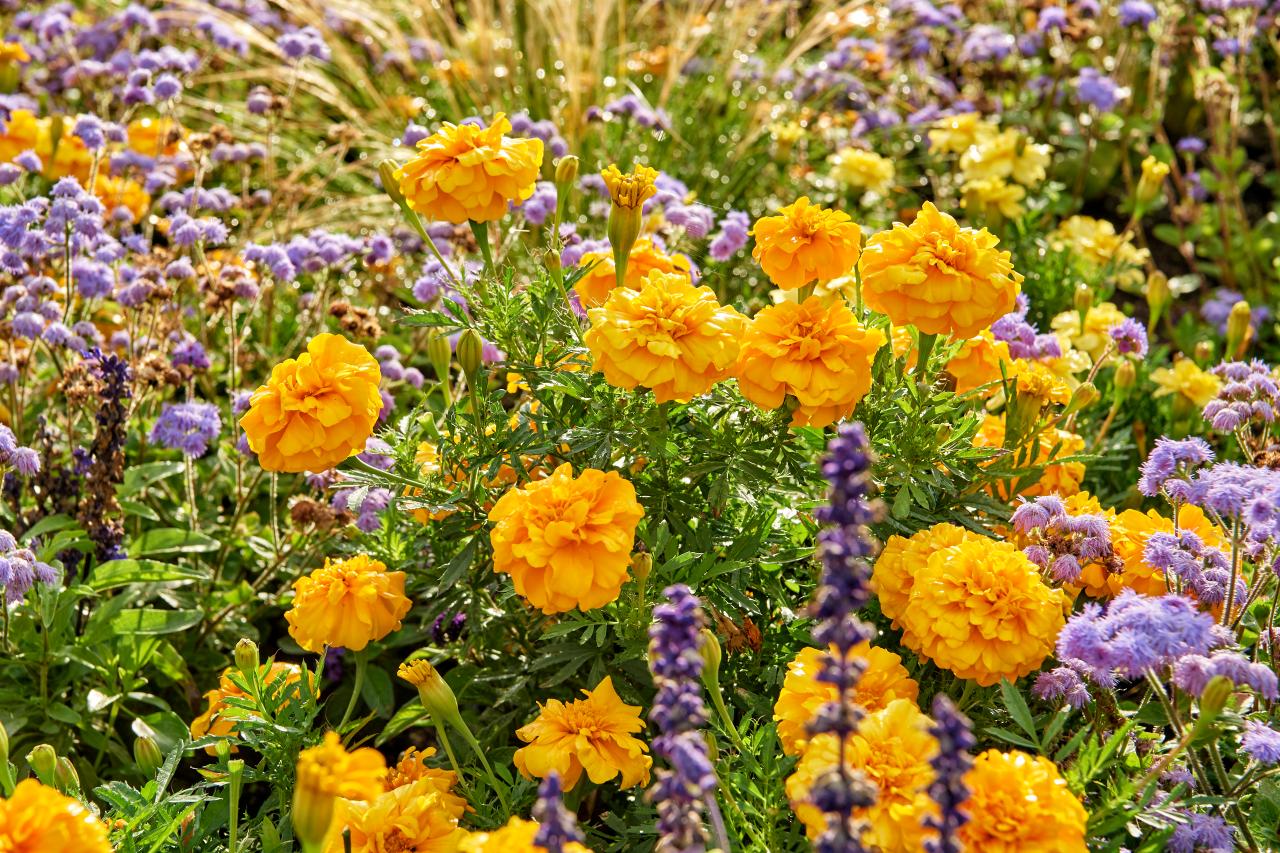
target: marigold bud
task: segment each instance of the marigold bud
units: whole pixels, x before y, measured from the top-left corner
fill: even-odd
[[[234,661],[241,674],[248,678],[253,676],[257,671],[260,664],[259,648],[255,642],[248,638],[241,638],[236,645],[234,652]]]
[[[163,764],[164,757],[155,739],[144,735],[135,740],[133,750],[135,762],[141,771],[147,776],[154,776]]]
[[[565,155],[556,162],[555,171],[555,180],[558,192],[562,186],[567,188],[573,185],[577,178],[580,164],[579,158],[574,155]]]
[[[426,354],[438,381],[442,383],[448,383],[452,356],[452,350],[447,336],[439,333],[433,333],[426,341]]]
[[[1136,381],[1136,369],[1131,359],[1124,359],[1118,366],[1115,373],[1114,380],[1115,387],[1122,391],[1126,391],[1132,387]]]
[[[396,174],[399,167],[395,160],[385,159],[378,164],[377,168],[383,189],[395,204],[403,208],[406,206],[406,200],[400,189],[399,181]]]
[[[1247,301],[1242,300],[1235,303],[1228,316],[1226,332],[1226,354],[1229,358],[1241,355],[1247,344],[1252,317],[1251,307]]]
[[[327,837],[334,815],[336,796],[320,776],[325,772],[321,767],[299,763],[292,804],[292,819],[295,836],[305,849],[319,849]]]
[[[699,651],[703,661],[703,679],[709,683],[718,683],[719,672],[723,657],[722,648],[715,633],[708,628],[703,627],[700,632],[701,643],[700,641]]]
[[[1214,346],[1212,341],[1204,340],[1197,342],[1194,351],[1194,358],[1196,362],[1202,363],[1207,363],[1213,360],[1214,352]]]
[[[402,663],[397,672],[398,677],[416,687],[422,704],[437,722],[446,722],[461,729],[464,727],[459,714],[457,700],[453,691],[431,663],[423,658]]]
[[[2,722],[0,722],[0,766],[9,760],[10,749],[8,734]]]
[[[632,554],[631,561],[631,567],[632,573],[639,585],[643,587],[646,583],[653,566],[653,557],[649,552],[643,551],[637,551]]]
[[[26,759],[32,770],[40,781],[47,786],[54,786],[54,779],[58,761],[57,753],[50,744],[39,744],[27,754]]]
[[[472,329],[467,329],[461,333],[456,345],[456,354],[458,362],[473,389],[482,364],[483,341],[478,333]]]
[[[1195,725],[1193,740],[1204,736],[1215,723],[1223,711],[1234,688],[1233,682],[1226,676],[1219,675],[1212,678],[1205,687],[1198,701],[1199,713]]]
[[[1146,297],[1150,316],[1149,327],[1154,328],[1161,317],[1172,301],[1172,295],[1167,276],[1159,271],[1155,271],[1149,275],[1147,280]]]
[[[1092,382],[1083,382],[1074,392],[1064,412],[1066,414],[1077,412],[1091,405],[1099,399],[1101,394]]]
[[[1080,283],[1075,289],[1073,299],[1074,308],[1083,315],[1087,313],[1094,304],[1094,294],[1092,289],[1086,284]]]
[[[1143,161],[1141,165],[1142,170],[1136,191],[1137,203],[1141,206],[1146,206],[1156,199],[1170,171],[1169,165],[1157,159],[1153,156],[1148,156]]]
[[[80,789],[80,779],[76,769],[68,757],[62,756],[57,759],[54,777],[55,788],[64,793],[78,793]]]

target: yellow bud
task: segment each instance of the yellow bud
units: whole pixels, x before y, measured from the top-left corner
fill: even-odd
[[[631,566],[632,572],[638,583],[643,587],[646,583],[652,569],[653,561],[653,557],[649,552],[637,551],[632,554],[631,561]]]
[[[555,171],[555,181],[558,191],[561,186],[567,188],[573,185],[577,178],[580,164],[579,158],[574,155],[565,155],[556,162]]]
[[[1115,371],[1114,382],[1116,388],[1125,391],[1133,387],[1136,381],[1136,369],[1131,359],[1123,359]]]
[[[141,771],[148,777],[154,776],[163,764],[164,758],[156,741],[151,736],[142,736],[135,740],[133,750],[135,762]]]
[[[1194,351],[1194,356],[1196,361],[1202,363],[1206,363],[1213,360],[1214,350],[1213,341],[1203,340],[1196,343]]]
[[[1083,315],[1094,305],[1094,294],[1091,288],[1086,284],[1080,283],[1076,288],[1074,292],[1074,308]]]
[[[7,731],[2,723],[0,723],[0,766],[4,765],[9,759],[10,752],[9,751],[10,746]]]
[[[63,756],[58,758],[54,775],[55,787],[63,793],[78,793],[80,789],[80,781],[78,773],[69,758]]]
[[[434,333],[427,339],[426,348],[428,360],[434,370],[437,380],[446,384],[449,380],[452,351],[448,337],[440,333]]]
[[[382,186],[386,193],[397,206],[404,207],[406,203],[405,198],[400,189],[398,172],[399,166],[395,161],[388,159],[380,161],[377,167]]]
[[[699,651],[703,660],[703,679],[709,684],[718,684],[719,673],[723,655],[721,646],[715,633],[709,629],[704,627],[700,632],[701,641]]]
[[[1146,298],[1150,315],[1150,327],[1154,328],[1161,317],[1172,301],[1172,293],[1170,289],[1167,276],[1157,270],[1148,276],[1147,283]]]
[[[402,663],[397,672],[398,677],[416,687],[422,704],[437,722],[447,722],[461,729],[464,727],[459,714],[456,697],[451,688],[429,661],[420,658]]]
[[[53,747],[48,744],[39,744],[27,754],[26,759],[33,772],[42,783],[48,786],[54,786],[54,777],[57,769],[58,757]]]
[[[335,795],[329,791],[325,781],[318,777],[327,771],[306,763],[299,763],[292,804],[292,819],[295,836],[305,849],[318,848],[325,841],[334,818]]]
[[[234,661],[241,674],[248,678],[256,674],[260,663],[259,650],[257,644],[248,638],[241,638],[236,645],[234,652]]]
[[[1100,398],[1101,394],[1092,382],[1084,382],[1076,389],[1063,413],[1067,414],[1079,411],[1091,405]]]
[[[1226,353],[1228,357],[1237,357],[1242,354],[1247,343],[1251,322],[1251,308],[1248,302],[1242,300],[1235,303],[1228,316],[1226,332]]]
[[[467,329],[460,334],[456,346],[456,354],[458,362],[474,391],[475,388],[475,380],[479,373],[482,365],[483,342],[479,334],[473,329]]]
[[[555,275],[559,273],[562,269],[561,253],[553,247],[547,249],[543,254],[543,262],[548,271]]]
[[[1153,156],[1147,156],[1142,163],[1142,171],[1136,192],[1137,204],[1144,206],[1150,204],[1158,195],[1170,171],[1169,165],[1158,160]]]

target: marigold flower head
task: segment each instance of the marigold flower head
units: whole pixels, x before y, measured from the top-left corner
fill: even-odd
[[[1048,235],[1050,246],[1056,251],[1068,253],[1082,264],[1086,273],[1092,276],[1108,271],[1117,285],[1123,289],[1135,292],[1140,290],[1145,280],[1143,268],[1150,256],[1148,250],[1136,247],[1129,232],[1117,233],[1113,222],[1077,215],[1064,220]]]
[[[498,114],[488,127],[482,128],[469,124],[444,123],[440,130],[417,143],[415,157],[395,172],[400,191],[410,208],[432,220],[460,223],[468,221],[485,222],[498,220],[506,214],[509,204],[520,204],[533,195],[543,159],[543,142],[537,138],[515,139],[504,136],[512,127],[504,114]]]
[[[472,832],[460,842],[459,853],[545,853],[545,848],[534,843],[539,827],[537,822],[514,816],[502,828],[488,832]],[[577,842],[570,841],[563,846],[564,853],[591,853],[590,849]]]
[[[1052,149],[1048,145],[1032,143],[1016,130],[1008,129],[992,135],[975,143],[961,157],[960,166],[965,178],[970,181],[1013,180],[1024,186],[1035,186],[1044,180]]]
[[[603,306],[588,311],[592,327],[583,338],[593,358],[593,369],[604,374],[607,381],[617,388],[632,389],[641,386],[652,389],[657,403],[690,401],[730,375],[737,359],[744,318],[734,308],[720,305],[710,287],[694,287],[685,276],[651,271],[636,291],[626,287],[614,289]]]
[[[1080,584],[1087,595],[1098,598],[1114,597],[1127,588],[1148,596],[1164,596],[1168,591],[1164,573],[1146,560],[1144,553],[1148,539],[1155,533],[1174,533],[1173,521],[1153,509],[1146,512],[1130,509],[1113,515],[1110,523],[1112,551],[1123,567],[1119,573],[1106,571],[1105,567],[1095,562],[1084,566],[1080,578]],[[1199,506],[1184,504],[1179,508],[1177,530],[1193,532],[1207,547],[1228,548],[1226,533],[1210,520]]]
[[[297,766],[297,787],[316,793],[353,800],[367,801],[377,798],[384,790],[388,771],[384,757],[378,750],[365,747],[350,751],[345,749],[338,734],[328,730],[319,744],[302,750],[299,754]]]
[[[955,393],[962,394],[981,388],[985,389],[982,396],[990,396],[999,389],[999,383],[1008,373],[1008,365],[1012,361],[1007,343],[995,339],[989,330],[983,330],[976,336],[965,340],[956,354],[947,364],[946,370],[956,381]]]
[[[918,853],[929,834],[921,821],[935,810],[927,790],[935,775],[929,761],[937,752],[937,742],[929,733],[929,719],[908,699],[895,699],[884,708],[867,716],[847,742],[845,757],[846,766],[861,773],[876,789],[876,801],[870,808],[855,811],[854,816],[867,821],[868,829],[862,840],[871,848],[887,853]],[[834,734],[821,734],[811,741],[785,786],[792,807],[811,839],[827,828],[826,816],[810,802],[810,793],[816,781],[839,762],[838,742]]]
[[[1085,452],[1084,439],[1078,434],[1050,426],[1037,434],[1035,452],[1028,458],[1022,458],[1027,466],[1043,466],[1039,480],[1028,485],[1023,484],[1017,493],[1023,496],[1030,497],[1046,494],[1056,494],[1066,497],[1078,492],[1085,473],[1085,463],[1077,461],[1057,461]],[[987,414],[972,440],[975,447],[1000,448],[1005,445],[1005,417]],[[1010,489],[1005,483],[992,485],[992,491],[1004,499],[1011,499]]]
[[[735,372],[743,395],[762,409],[777,409],[789,395],[799,402],[792,419],[792,425],[824,427],[849,415],[871,386],[871,365],[876,352],[887,340],[880,330],[863,328],[843,301],[826,302],[814,295],[802,303],[784,302],[762,309],[746,327]]]
[[[112,853],[106,824],[80,802],[32,778],[19,781],[8,799],[0,798],[0,850],[9,853]]]
[[[638,290],[649,273],[655,271],[680,275],[692,281],[691,264],[688,257],[680,253],[668,254],[647,237],[640,237],[634,244],[629,255],[624,286]],[[575,283],[573,288],[583,306],[588,309],[602,304],[616,285],[616,275],[612,252],[587,252],[582,255],[578,267],[589,268]]]
[[[755,240],[753,256],[773,283],[783,290],[794,290],[814,281],[827,281],[849,273],[858,262],[861,249],[861,228],[842,211],[828,209],[812,204],[806,196],[779,210],[778,215],[758,219],[751,232]]]
[[[1158,195],[1163,185],[1170,172],[1170,165],[1152,156],[1147,156],[1141,163],[1141,174],[1136,191],[1137,200],[1141,204],[1150,204]]]
[[[1174,361],[1172,368],[1163,367],[1152,370],[1150,377],[1157,386],[1154,397],[1161,397],[1175,395],[1193,404],[1197,409],[1201,409],[1216,397],[1221,387],[1221,378],[1211,373],[1203,370],[1190,359],[1184,357]]]
[[[544,778],[552,770],[560,774],[566,792],[575,786],[584,771],[593,783],[602,784],[619,775],[622,789],[648,783],[652,760],[647,754],[647,744],[633,736],[645,728],[640,716],[641,707],[625,705],[616,693],[610,678],[606,677],[593,691],[583,691],[584,698],[565,703],[554,699],[541,706],[539,716],[532,722],[516,731],[517,737],[528,745],[516,751],[513,760],[518,771],[527,778]]]
[[[961,828],[959,840],[966,850],[980,850],[986,853],[1083,853],[1087,850],[1085,835],[1088,815],[1077,797],[1071,793],[1056,767],[1049,759],[1016,751],[1004,753],[989,749],[977,756],[965,780],[971,794],[965,804],[970,820]]]
[[[429,782],[423,780],[384,792],[365,802],[344,801],[340,806],[324,848],[325,853],[344,853],[343,828],[350,830],[350,853],[397,853],[401,851],[417,853],[455,853],[466,834],[458,825],[458,816],[441,795]]]
[[[126,136],[128,148],[142,155],[153,158],[174,156],[182,152],[185,147],[184,137],[188,134],[186,129],[172,118],[163,117],[157,118],[145,117],[131,121],[126,127]]]
[[[280,472],[326,471],[363,450],[376,424],[383,403],[379,390],[381,373],[378,361],[364,348],[338,335],[323,333],[311,339],[304,354],[274,366],[268,382],[254,391],[248,410],[240,420],[249,445],[265,470]]]
[[[898,628],[909,602],[917,569],[925,564],[934,552],[971,540],[988,541],[979,534],[953,524],[943,522],[917,532],[908,538],[896,534],[890,537],[875,561],[871,579],[871,587],[879,599],[881,610]]]
[[[954,546],[934,551],[923,565],[914,566],[910,597],[899,619],[904,629],[903,644],[940,667],[987,687],[1007,677],[1010,681],[1036,670],[1052,651],[1058,634],[1065,621],[1066,594],[1045,584],[1036,566],[1015,546],[1007,542],[971,539]]]
[[[946,334],[956,338],[971,338],[1013,309],[1023,276],[1014,271],[1009,252],[995,249],[1000,240],[985,229],[976,230],[959,226],[954,218],[927,202],[909,227],[897,222],[891,230],[880,232],[870,238],[860,261],[866,305],[889,316],[895,324],[912,324],[924,334]]]
[[[644,513],[636,499],[634,487],[617,473],[586,469],[575,479],[570,464],[563,464],[549,477],[511,490],[501,497],[487,516],[494,525],[490,535],[496,572],[510,574],[517,593],[548,615],[577,608],[587,610],[601,607],[615,600],[626,580],[635,530]]]
[[[978,113],[971,112],[946,117],[936,121],[928,132],[930,150],[937,153],[947,153],[962,154],[972,146],[996,134],[998,130]]]
[[[426,761],[436,754],[436,749],[428,747],[422,750],[411,747],[402,752],[396,764],[389,769],[386,778],[385,786],[388,791],[422,782],[432,791],[439,795],[442,808],[459,820],[469,810],[465,799],[453,792],[458,780],[456,772],[429,766]]]
[[[962,187],[961,206],[967,211],[975,212],[986,220],[1013,219],[1020,218],[1024,211],[1022,202],[1026,195],[1026,190],[1018,184],[1008,182],[1001,178],[984,179],[966,181]]]
[[[1066,405],[1073,395],[1071,386],[1042,362],[1028,359],[1015,359],[1006,367],[1006,374],[1014,382],[1016,393],[1019,397],[1033,401],[1039,408],[1051,404]]]
[[[623,173],[615,164],[611,164],[608,168],[602,171],[601,175],[607,188],[613,205],[626,209],[637,209],[642,207],[645,201],[654,196],[657,191],[655,184],[658,174],[657,170],[643,165],[636,165],[630,173]]]
[[[47,120],[39,118],[30,110],[17,109],[10,112],[0,134],[0,162],[10,162],[22,152],[32,150],[45,159],[51,145]]]
[[[230,676],[235,670],[230,666],[222,671],[217,687],[205,693],[204,698],[208,704],[206,710],[191,722],[190,731],[193,738],[201,738],[207,736],[229,737],[235,734],[237,717],[231,706],[225,701],[229,698],[249,698]],[[303,671],[298,665],[274,661],[262,671],[261,679],[264,687],[273,688],[275,693],[284,694],[286,690],[291,697],[301,697],[301,680]],[[205,751],[211,755],[217,754],[214,746],[208,746]]]
[[[868,150],[856,148],[842,148],[829,159],[831,177],[839,183],[849,187],[879,194],[883,194],[892,188],[895,180],[895,169],[893,161]]]
[[[398,571],[388,571],[384,564],[365,555],[357,555],[348,559],[336,561],[326,558],[325,565],[293,583],[295,598],[292,606],[285,614],[291,636],[305,649],[319,654],[327,645],[357,651],[399,629],[403,617],[412,605],[404,593],[405,574]]]
[[[24,63],[28,62],[32,59],[21,42],[13,41],[0,41],[0,65],[15,63]]]
[[[819,648],[805,647],[790,662],[774,711],[774,717],[784,754],[797,755],[804,752],[809,742],[807,725],[822,705],[838,700],[838,692],[834,685],[817,679],[822,663],[822,652]],[[863,643],[852,650],[851,658],[865,662],[866,668],[854,691],[854,701],[868,712],[880,711],[895,699],[916,700],[919,687],[902,665],[901,657],[882,648]],[[839,653],[833,646],[832,654]]]

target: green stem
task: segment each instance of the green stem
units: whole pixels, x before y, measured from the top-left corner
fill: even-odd
[[[239,807],[243,776],[243,760],[235,759],[229,762],[230,775],[229,794],[229,830],[228,853],[237,853],[238,847],[239,817]]]
[[[734,744],[741,753],[746,751],[745,745],[739,734],[723,699],[717,678],[713,684],[709,683],[707,692],[710,696],[713,705],[722,723]]]
[[[354,653],[356,668],[353,690],[340,723],[337,728],[341,730],[347,725],[353,713],[360,696],[364,681],[367,662],[367,653],[365,649]]]
[[[486,275],[491,277],[495,275],[495,269],[488,234],[488,223],[469,220],[470,227],[477,241],[484,262]]]
[[[499,798],[504,809],[509,813],[509,806],[504,791],[504,787],[500,784],[479,743],[465,723],[459,717],[460,724],[459,729],[464,739],[476,754],[483,767],[490,785]]]

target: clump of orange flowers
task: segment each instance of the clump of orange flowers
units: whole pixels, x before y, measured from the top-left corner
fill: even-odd
[[[591,327],[583,338],[593,358],[593,369],[604,374],[606,380],[615,387],[631,389],[641,386],[652,389],[657,403],[690,401],[730,375],[740,350],[738,342],[745,320],[734,308],[718,304],[715,293],[709,287],[696,287],[683,275],[651,272],[636,291],[624,286],[613,290],[603,305],[588,311]]]
[[[955,379],[955,392],[960,395],[982,388],[984,397],[998,392],[1000,382],[1008,372],[1007,366],[1012,360],[1007,343],[996,340],[989,330],[982,330],[979,334],[964,341],[957,352],[947,363],[945,371]]]
[[[872,235],[860,259],[864,298],[869,307],[890,317],[895,324],[911,324],[924,334],[971,338],[1013,309],[1023,277],[1013,269],[1010,253],[996,249],[999,239],[985,229],[979,230],[959,226],[955,219],[927,201],[910,226],[897,222],[892,229]]]
[[[360,651],[372,641],[379,640],[400,627],[401,621],[412,605],[404,593],[405,575],[399,571],[388,571],[385,564],[361,554],[345,560],[326,560],[324,566],[301,578],[293,584],[295,596],[293,604],[285,614],[290,634],[305,650],[318,653],[328,646]]]
[[[691,263],[686,255],[679,253],[668,254],[650,238],[640,237],[635,242],[629,254],[625,277],[624,286],[638,290],[650,272],[656,271],[683,276],[691,281]],[[616,274],[612,251],[594,251],[584,253],[579,260],[578,267],[586,270],[572,287],[584,309],[601,305],[616,286]]]
[[[545,853],[545,848],[534,843],[540,826],[537,822],[512,816],[504,826],[490,832],[473,832],[460,842],[459,853]],[[590,853],[590,849],[577,842],[571,841],[562,846],[563,853]]]
[[[27,778],[18,783],[8,798],[0,798],[0,851],[8,853],[112,853],[106,825],[80,802],[32,778]]]
[[[784,290],[795,290],[811,282],[824,282],[850,273],[858,261],[861,250],[861,228],[844,212],[813,205],[807,197],[802,197],[782,208],[777,215],[760,218],[750,232],[755,239],[753,257],[776,286]]]
[[[507,491],[489,513],[495,572],[511,575],[517,593],[548,615],[577,608],[587,610],[601,607],[615,600],[626,580],[635,530],[644,512],[636,498],[634,486],[615,471],[587,469],[575,478],[568,462],[558,467],[551,476]]]
[[[435,133],[418,142],[416,156],[394,173],[400,192],[411,209],[430,219],[455,223],[496,221],[506,214],[509,204],[520,204],[533,194],[543,159],[543,142],[537,138],[515,139],[504,136],[512,127],[505,114],[500,114],[484,129],[471,124],[456,125],[447,122]]]
[[[797,402],[792,417],[792,425],[825,427],[849,415],[871,386],[871,365],[876,352],[887,340],[881,330],[864,328],[842,300],[825,301],[813,295],[800,304],[784,302],[762,309],[745,328],[736,373],[740,389],[747,399],[764,409],[777,409],[791,396]]]
[[[958,839],[964,849],[992,853],[1083,853],[1088,849],[1085,841],[1088,813],[1049,759],[1016,751],[989,750],[978,755],[964,780],[971,797],[963,804],[970,820],[959,830]]]
[[[240,422],[250,447],[265,470],[279,472],[324,471],[362,451],[375,426],[383,404],[379,389],[381,374],[379,363],[365,348],[336,334],[322,333],[311,339],[304,354],[275,366],[267,383],[256,389]]]
[[[559,773],[566,791],[575,787],[584,772],[594,784],[602,784],[618,776],[622,789],[648,783],[652,759],[647,755],[648,745],[634,736],[646,726],[640,718],[641,707],[624,704],[618,696],[610,678],[606,677],[593,691],[583,691],[584,698],[567,702],[552,699],[540,707],[539,716],[532,722],[516,731],[517,737],[528,745],[516,751],[513,760],[518,771],[527,778],[544,778],[552,771]]]
[[[343,853],[346,849],[343,830],[348,830],[351,853],[389,853],[393,851],[414,851],[418,853],[454,853],[466,834],[457,824],[462,814],[424,779],[381,793],[367,800],[344,800],[339,805],[324,847],[324,853]]]

